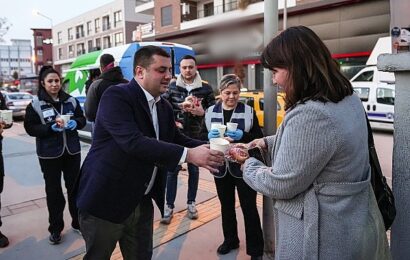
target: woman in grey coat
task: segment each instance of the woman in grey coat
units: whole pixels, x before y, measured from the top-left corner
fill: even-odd
[[[276,135],[253,141],[250,145],[258,145],[267,150],[273,163],[270,168],[254,158],[247,159],[243,167],[243,178],[252,188],[273,199],[274,207],[276,242],[275,259],[350,259],[391,259],[382,217],[378,208],[370,182],[370,172],[365,115],[360,99],[354,94],[350,82],[342,75],[336,62],[332,60],[330,52],[316,34],[306,27],[299,26],[287,29],[274,38],[265,49],[261,57],[262,65],[273,71],[273,80],[286,91],[286,116]]]

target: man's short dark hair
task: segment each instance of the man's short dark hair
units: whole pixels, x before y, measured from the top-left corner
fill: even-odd
[[[157,46],[149,45],[141,48],[134,54],[133,70],[135,74],[135,68],[138,66],[145,68],[148,68],[153,62],[153,57],[154,55],[158,55],[163,57],[170,58],[170,55],[163,49]]]
[[[190,55],[186,55],[182,57],[181,60],[181,61],[185,59],[189,59],[194,60],[195,64],[197,63],[196,59],[194,59],[196,58]]]
[[[105,67],[109,64],[113,62],[114,62],[114,57],[110,54],[103,54],[100,58],[100,67],[104,68]]]

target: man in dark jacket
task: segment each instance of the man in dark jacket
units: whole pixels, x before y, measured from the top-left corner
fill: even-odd
[[[162,96],[172,104],[174,115],[177,126],[188,136],[196,139],[200,139],[205,111],[207,108],[215,104],[215,99],[211,85],[203,82],[197,70],[196,63],[196,59],[190,55],[186,55],[181,59],[180,64],[181,74],[177,77],[176,81],[171,83],[168,92]],[[194,219],[198,219],[198,213],[195,205],[195,201],[198,187],[199,173],[198,167],[188,163],[188,174],[189,172],[188,186],[187,203],[188,217]],[[169,224],[173,215],[173,211],[177,188],[177,175],[181,168],[179,165],[174,171],[168,173],[167,182],[167,192],[166,197],[167,205],[161,223],[165,224]],[[182,107],[181,105],[189,95],[198,98],[198,102],[191,107]]]
[[[118,241],[124,259],[133,259],[146,260],[151,259],[153,247],[153,206],[151,198],[155,201],[163,212],[166,172],[175,168],[186,161],[208,169],[214,173],[224,160],[222,152],[209,150],[207,145],[200,145],[204,142],[186,137],[175,126],[172,109],[169,103],[159,96],[167,90],[171,76],[171,68],[170,55],[158,46],[144,46],[137,51],[134,58],[134,78],[127,84],[110,87],[102,97],[96,122],[94,139],[89,152],[83,164],[79,183],[77,201],[81,230],[86,243],[86,260],[109,259]]]
[[[95,122],[98,106],[103,93],[111,86],[116,85],[120,83],[126,83],[128,82],[123,75],[120,67],[114,65],[114,57],[110,54],[103,54],[100,58],[100,68],[102,73],[97,80],[94,81],[90,86],[86,96],[86,100],[84,105],[85,113],[86,117],[88,121]]]

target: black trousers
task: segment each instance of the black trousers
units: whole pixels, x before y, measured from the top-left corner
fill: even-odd
[[[119,243],[122,255],[124,260],[151,260],[153,251],[153,205],[150,196],[145,196],[140,203],[128,218],[124,222],[119,224],[98,218],[80,210],[79,217],[82,235],[86,243],[86,254],[83,260],[109,260],[118,241]]]
[[[61,183],[61,175],[63,174],[64,181],[67,192],[69,211],[72,218],[72,227],[77,229],[79,228],[78,217],[78,211],[76,205],[76,198],[72,194],[75,182],[80,170],[81,154],[71,155],[66,152],[61,156],[54,159],[39,159],[41,168],[45,182],[46,199],[49,215],[49,227],[48,229],[50,233],[57,232],[61,232],[64,228],[63,214],[66,202],[64,196]]]
[[[240,203],[244,218],[246,239],[246,250],[248,255],[255,256],[262,256],[264,244],[260,220],[256,203],[256,197],[257,193],[244,182],[242,178],[235,178],[229,172],[222,178],[215,178],[214,177],[218,196],[221,204],[222,224],[224,237],[225,242],[233,244],[239,243],[235,206],[235,186],[237,189]]]

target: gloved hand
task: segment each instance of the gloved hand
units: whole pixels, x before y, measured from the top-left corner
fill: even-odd
[[[240,140],[241,139],[243,135],[243,131],[240,129],[235,130],[237,131],[228,131],[227,130],[226,135],[236,141]]]
[[[66,127],[65,128],[65,129],[74,130],[77,126],[77,122],[74,120],[69,120]]]
[[[51,124],[51,129],[55,132],[61,132],[65,129],[59,127],[55,122],[52,126]]]
[[[216,138],[220,137],[220,133],[219,133],[218,129],[211,129],[211,130],[208,134],[208,139]]]

